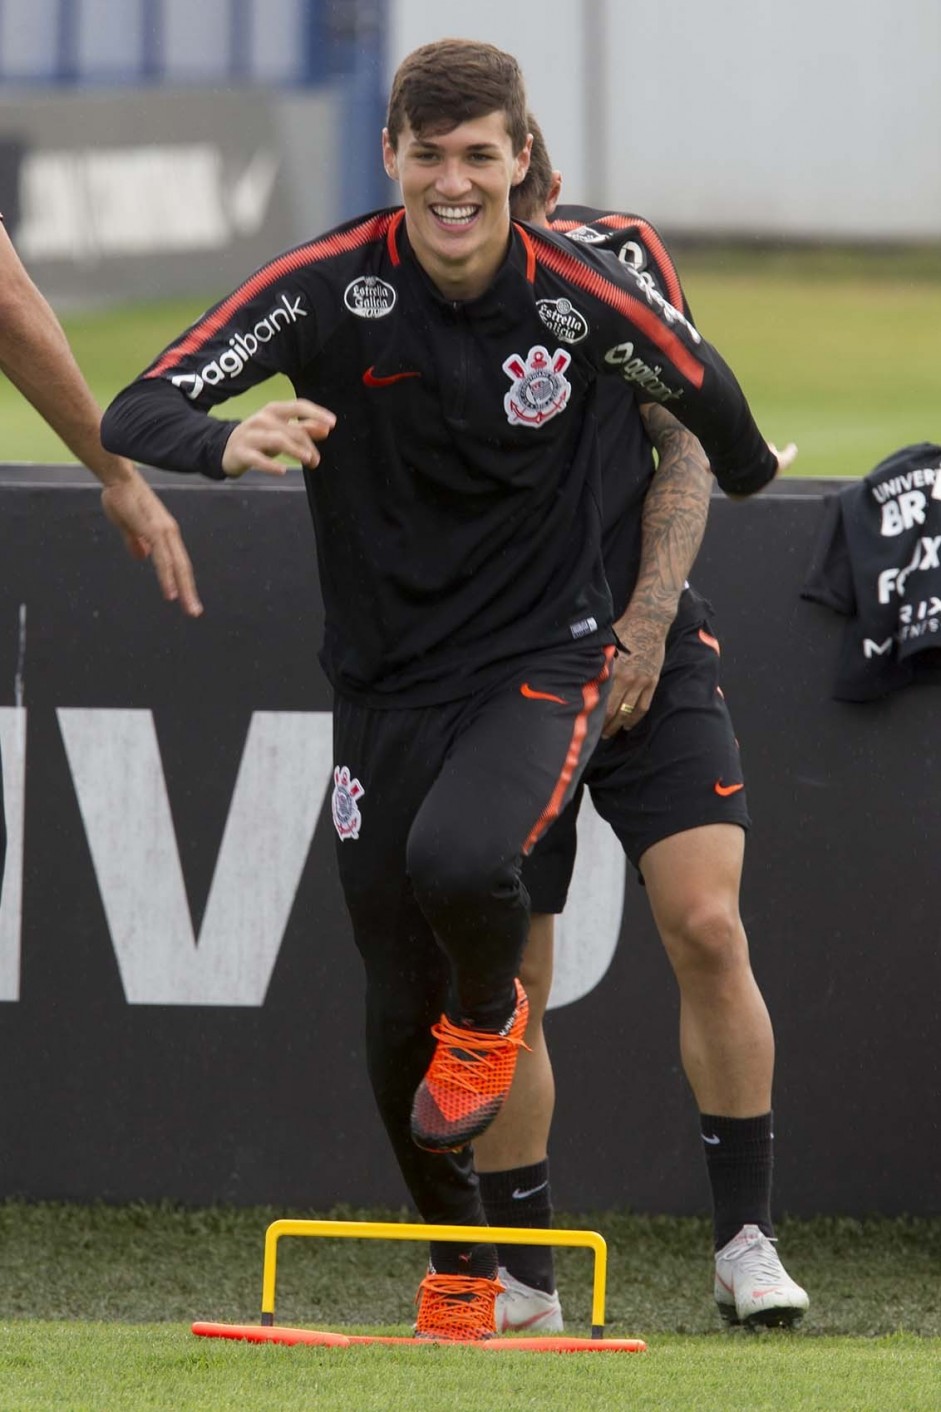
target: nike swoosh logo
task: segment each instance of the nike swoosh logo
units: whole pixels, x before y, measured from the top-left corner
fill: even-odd
[[[516,1322],[511,1325],[508,1322],[505,1326],[505,1331],[511,1331],[518,1332],[532,1327],[546,1318],[547,1314],[551,1313],[551,1310],[543,1310],[538,1313],[533,1315],[526,1319]]]
[[[531,1189],[522,1190],[518,1188],[514,1189],[512,1193],[512,1199],[517,1200],[521,1200],[536,1194],[549,1186],[548,1179]]]
[[[744,782],[741,782],[729,785],[723,785],[721,780],[717,780],[714,785],[714,790],[717,795],[721,797],[727,797],[736,793],[744,788]]]
[[[421,373],[417,371],[406,371],[384,376],[376,375],[373,370],[374,364],[363,373],[362,380],[366,387],[379,388],[389,386],[406,379],[420,377]]]
[[[772,1295],[781,1293],[782,1289],[780,1284],[775,1286],[754,1288],[751,1292],[752,1298],[758,1299]]]
[[[710,1145],[719,1145],[721,1141],[720,1137],[715,1135],[709,1136],[703,1133],[701,1135],[704,1142]]]
[[[527,699],[551,701],[560,704],[568,704],[565,699],[555,695],[539,691],[530,687],[529,684],[524,682],[520,687],[521,694]]]

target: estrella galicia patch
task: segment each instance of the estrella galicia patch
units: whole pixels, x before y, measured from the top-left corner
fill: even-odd
[[[589,329],[587,318],[565,297],[555,300],[544,299],[537,301],[537,309],[540,318],[555,338],[564,343],[576,344],[587,336]]]
[[[564,375],[571,361],[571,354],[559,348],[551,356],[545,347],[538,345],[531,348],[525,360],[515,353],[503,362],[503,368],[513,383],[503,402],[510,424],[539,427],[565,409],[571,394],[571,385]]]
[[[334,790],[332,796],[332,817],[337,832],[341,840],[358,839],[362,822],[358,802],[365,794],[365,790],[357,778],[351,778],[349,769],[345,766],[336,766],[334,772]]]
[[[358,317],[366,319],[376,319],[384,317],[392,311],[397,299],[397,294],[394,287],[376,276],[362,276],[350,283],[344,293],[344,303],[348,310]]]

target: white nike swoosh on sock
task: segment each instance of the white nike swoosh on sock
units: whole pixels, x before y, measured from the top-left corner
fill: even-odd
[[[721,1141],[720,1137],[715,1135],[709,1136],[703,1133],[701,1135],[704,1142],[710,1145],[719,1145]]]
[[[512,1192],[512,1199],[517,1200],[523,1200],[539,1192],[548,1187],[549,1183],[547,1179],[540,1184],[530,1189],[524,1190],[517,1188]]]

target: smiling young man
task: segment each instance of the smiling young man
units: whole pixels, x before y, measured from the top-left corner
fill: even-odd
[[[383,132],[383,158],[387,174],[399,183],[406,211],[408,235],[416,258],[444,297],[465,302],[484,293],[505,255],[508,236],[506,194],[508,184],[515,185],[524,178],[529,159],[529,136],[517,153],[509,140],[504,112],[492,112],[447,133],[422,135],[414,130],[407,119]]]
[[[515,59],[488,44],[446,39],[407,56],[393,82],[382,152],[388,174],[400,183],[404,205],[359,218],[272,260],[183,334],[110,406],[103,428],[108,444],[166,468],[224,478],[252,468],[280,474],[285,453],[304,465],[326,614],[321,662],[335,690],[334,820],[341,882],[367,978],[367,1062],[379,1109],[413,1200],[426,1221],[485,1225],[469,1144],[493,1120],[509,1090],[528,1013],[517,973],[529,921],[520,863],[565,805],[600,731],[613,651],[612,610],[601,558],[594,390],[599,376],[638,381],[698,432],[722,485],[738,494],[759,490],[779,468],[727,366],[684,319],[622,265],[553,236],[510,226],[509,193],[528,168],[525,86]],[[432,1337],[480,1338],[494,1331],[496,1250],[483,1240],[469,1245],[433,1242],[431,1275],[423,1282],[417,1329]],[[298,400],[272,404],[241,423],[206,416],[211,407],[278,371],[291,377]]]

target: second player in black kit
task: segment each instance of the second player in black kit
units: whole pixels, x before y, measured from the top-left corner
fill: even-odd
[[[701,437],[721,485],[736,493],[756,492],[778,469],[729,368],[682,316],[618,260],[552,234],[510,226],[508,192],[528,162],[525,95],[516,62],[489,45],[444,40],[408,56],[395,77],[384,144],[386,170],[401,183],[404,205],[354,220],[269,262],[175,341],[110,407],[102,429],[106,442],[153,465],[222,478],[288,450],[304,462],[325,610],[322,663],[335,691],[335,821],[341,881],[367,976],[367,1057],[379,1108],[412,1196],[425,1220],[485,1224],[468,1143],[492,1120],[508,1090],[526,1019],[526,998],[515,978],[529,922],[519,862],[565,806],[600,733],[613,644],[611,600],[602,566],[599,468],[594,403],[598,379],[645,380],[646,398],[663,401]],[[442,1283],[429,1285],[418,1316],[420,1332],[473,1338],[493,1331],[494,1247],[433,1244],[431,1260]],[[277,372],[288,375],[299,397],[238,424],[209,418],[209,409]]]
[[[526,1052],[521,1054],[510,1096],[492,1126],[475,1141],[475,1159],[487,1216],[494,1225],[543,1229],[553,1223],[548,1144],[554,1104],[553,1073],[542,1024],[552,982],[553,916],[564,909],[577,851],[576,817],[585,787],[637,871],[678,984],[680,999],[680,1054],[697,1106],[713,1201],[714,1296],[722,1317],[733,1323],[795,1325],[808,1307],[808,1294],[789,1277],[776,1252],[771,1211],[773,1030],[752,970],[739,904],[747,810],[739,748],[719,680],[719,646],[709,606],[687,583],[705,528],[713,479],[700,445],[663,407],[645,401],[642,384],[634,392],[609,380],[598,388],[597,409],[603,478],[604,556],[620,638],[603,733],[569,806],[524,862],[522,876],[531,900],[531,932],[520,971],[530,1002]],[[676,267],[659,233],[640,215],[557,204],[563,177],[553,170],[538,123],[530,116],[533,144],[527,177],[512,193],[511,208],[519,218],[615,255],[691,320]],[[497,1328],[555,1334],[564,1328],[550,1246],[500,1246],[500,1278],[505,1287],[497,1302]]]
[[[729,711],[718,687],[718,643],[708,602],[686,583],[666,638],[664,667],[657,688],[657,726],[651,736],[652,720],[600,742],[577,790],[578,797],[589,782],[598,812],[612,823],[635,869],[647,848],[665,835],[717,821],[749,826],[738,747]],[[656,471],[652,448],[637,409],[648,396],[639,382],[634,397],[624,396],[624,388],[607,383],[598,388],[599,454],[602,468],[603,560],[616,616],[632,599],[641,563],[644,504]],[[556,206],[550,228],[582,247],[604,250],[633,269],[692,323],[692,316],[673,261],[654,227],[640,216],[573,205]],[[562,912],[575,859],[577,803],[576,799],[526,864],[524,876],[536,912]],[[717,795],[715,782],[725,782]]]

